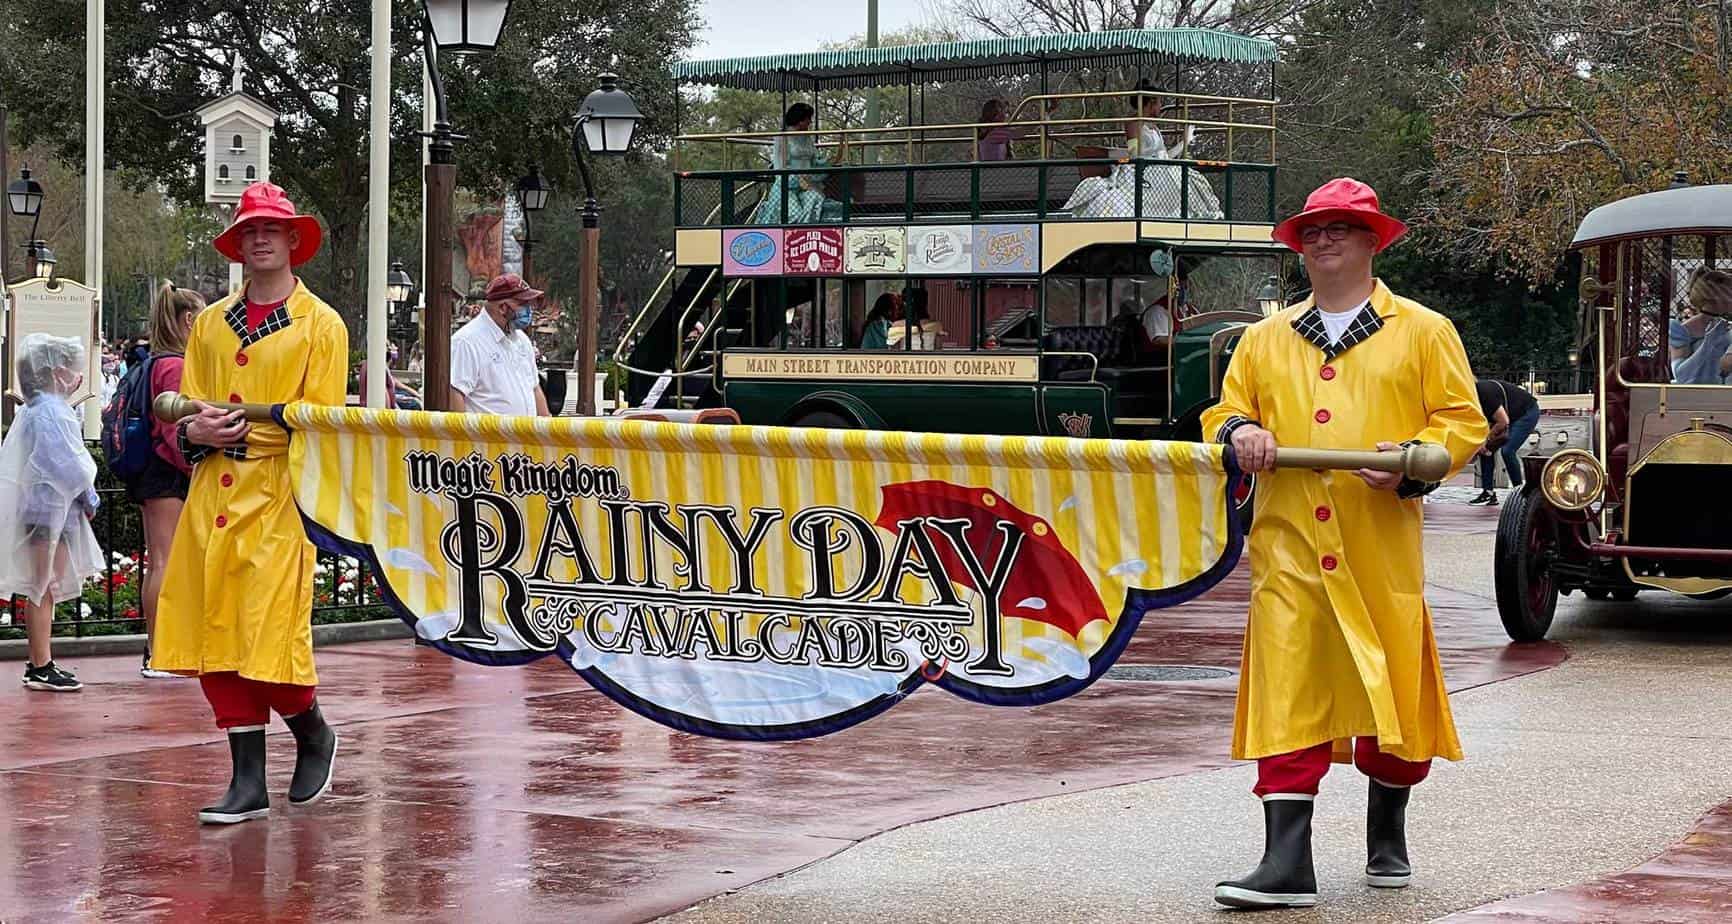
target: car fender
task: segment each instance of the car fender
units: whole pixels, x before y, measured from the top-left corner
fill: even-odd
[[[831,390],[826,390],[808,394],[795,403],[783,417],[781,424],[788,425],[813,410],[826,410],[851,418],[861,429],[880,430],[887,429],[884,421],[868,404],[853,394]]]

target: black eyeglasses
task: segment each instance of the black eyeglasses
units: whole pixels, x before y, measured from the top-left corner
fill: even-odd
[[[1325,233],[1329,240],[1337,242],[1345,239],[1350,232],[1357,230],[1370,230],[1364,226],[1340,222],[1335,222],[1327,225],[1317,226],[1308,226],[1301,230],[1300,237],[1302,243],[1309,244],[1317,242]]]

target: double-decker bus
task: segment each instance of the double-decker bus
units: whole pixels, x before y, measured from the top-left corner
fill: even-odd
[[[1274,43],[1219,31],[1180,29],[1067,34],[676,63],[672,72],[682,86],[772,93],[787,116],[780,131],[680,133],[674,149],[675,267],[624,333],[615,358],[627,371],[629,401],[733,408],[746,423],[1079,437],[1198,438],[1198,416],[1213,402],[1239,331],[1285,303],[1283,250],[1270,238],[1276,207]],[[864,93],[902,96],[905,106],[892,125],[820,124]]]

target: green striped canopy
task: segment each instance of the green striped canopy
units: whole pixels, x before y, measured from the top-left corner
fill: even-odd
[[[1274,62],[1278,48],[1272,41],[1217,30],[1184,28],[1104,31],[854,49],[731,59],[677,62],[671,66],[672,75],[681,83],[759,90],[778,90],[786,74],[790,89],[810,89],[815,80],[822,88],[853,88],[899,84],[913,80],[929,82],[1035,72],[1044,60],[1049,68],[1064,69],[1089,64],[1145,63],[1148,59],[1181,59],[1249,64]]]

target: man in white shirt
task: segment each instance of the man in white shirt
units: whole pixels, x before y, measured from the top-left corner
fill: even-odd
[[[534,307],[545,293],[530,287],[517,273],[507,273],[494,278],[485,290],[486,308],[451,337],[450,405],[452,411],[528,416],[549,416],[548,404],[539,382],[534,347],[524,331],[533,323]]]

